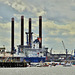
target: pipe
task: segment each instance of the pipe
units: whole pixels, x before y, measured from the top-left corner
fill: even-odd
[[[29,46],[31,46],[31,18],[29,18]]]
[[[74,58],[75,56],[75,48],[74,50]]]
[[[30,33],[26,32],[27,43],[26,41],[27,45],[29,44],[28,38],[28,34]]]
[[[12,18],[11,21],[11,54],[13,54],[14,48],[14,18]]]
[[[24,16],[21,16],[21,45],[24,45]]]
[[[66,61],[67,59],[67,48],[66,50]]]
[[[39,48],[42,48],[42,16],[39,16],[39,37],[40,41],[39,44]]]

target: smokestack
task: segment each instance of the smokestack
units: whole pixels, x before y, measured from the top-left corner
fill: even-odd
[[[75,56],[75,48],[74,50],[74,58]]]
[[[29,46],[31,46],[31,18],[29,18]]]
[[[11,54],[13,54],[14,48],[14,18],[12,18],[11,21]]]
[[[66,50],[66,61],[67,59],[67,48]]]
[[[26,32],[24,33],[26,33],[27,43],[26,41],[27,45],[29,44],[28,35],[30,33]]]
[[[21,45],[24,45],[24,16],[21,16]]]
[[[39,16],[39,38],[41,41],[39,43],[39,48],[42,48],[42,16]]]

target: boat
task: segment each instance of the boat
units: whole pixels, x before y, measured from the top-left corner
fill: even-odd
[[[72,67],[72,63],[67,61],[66,60],[64,65],[63,63],[63,67]]]
[[[26,32],[27,41],[25,42],[28,44],[24,45],[24,16],[21,16],[21,45],[17,45],[17,49],[15,49],[14,44],[14,18],[11,19],[11,52],[8,52],[8,55],[6,51],[5,53],[5,47],[1,49],[0,48],[1,54],[2,54],[4,55],[0,56],[0,67],[23,67],[27,66],[27,62],[30,66],[30,63],[34,62],[34,63],[42,61],[45,62],[46,56],[46,52],[48,48],[42,47],[42,16],[39,16],[39,35],[33,42],[32,37],[33,32],[31,30],[31,18],[29,18],[29,30],[30,31]],[[35,47],[38,45],[40,47]]]
[[[36,64],[36,67],[46,67],[50,66],[46,63],[40,63]]]

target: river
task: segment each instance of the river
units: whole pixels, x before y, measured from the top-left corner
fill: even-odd
[[[33,67],[19,68],[0,68],[0,75],[75,75],[75,66],[69,67],[57,66],[53,67],[55,66],[51,67]]]

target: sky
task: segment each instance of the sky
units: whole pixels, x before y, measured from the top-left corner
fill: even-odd
[[[71,51],[75,49],[75,0],[0,0],[0,46],[1,48],[4,44],[6,48],[6,50],[11,50],[11,18],[14,17],[15,21],[15,48],[17,48],[17,45],[20,45],[20,31],[21,27],[20,29],[21,22],[20,20],[22,15],[24,15],[24,25],[25,23],[24,31],[27,32],[28,30],[28,19],[31,18],[32,18],[32,30],[34,34],[33,35],[33,40],[38,37],[39,29],[38,30],[39,26],[39,16],[42,16],[43,21],[42,19],[43,39],[43,46],[48,47],[49,52],[52,47],[53,49],[53,50],[56,54],[56,52],[61,53],[65,52],[62,42],[63,41],[65,45],[65,48],[69,50],[67,51],[71,53]],[[26,44],[26,35],[24,35],[24,44]]]

